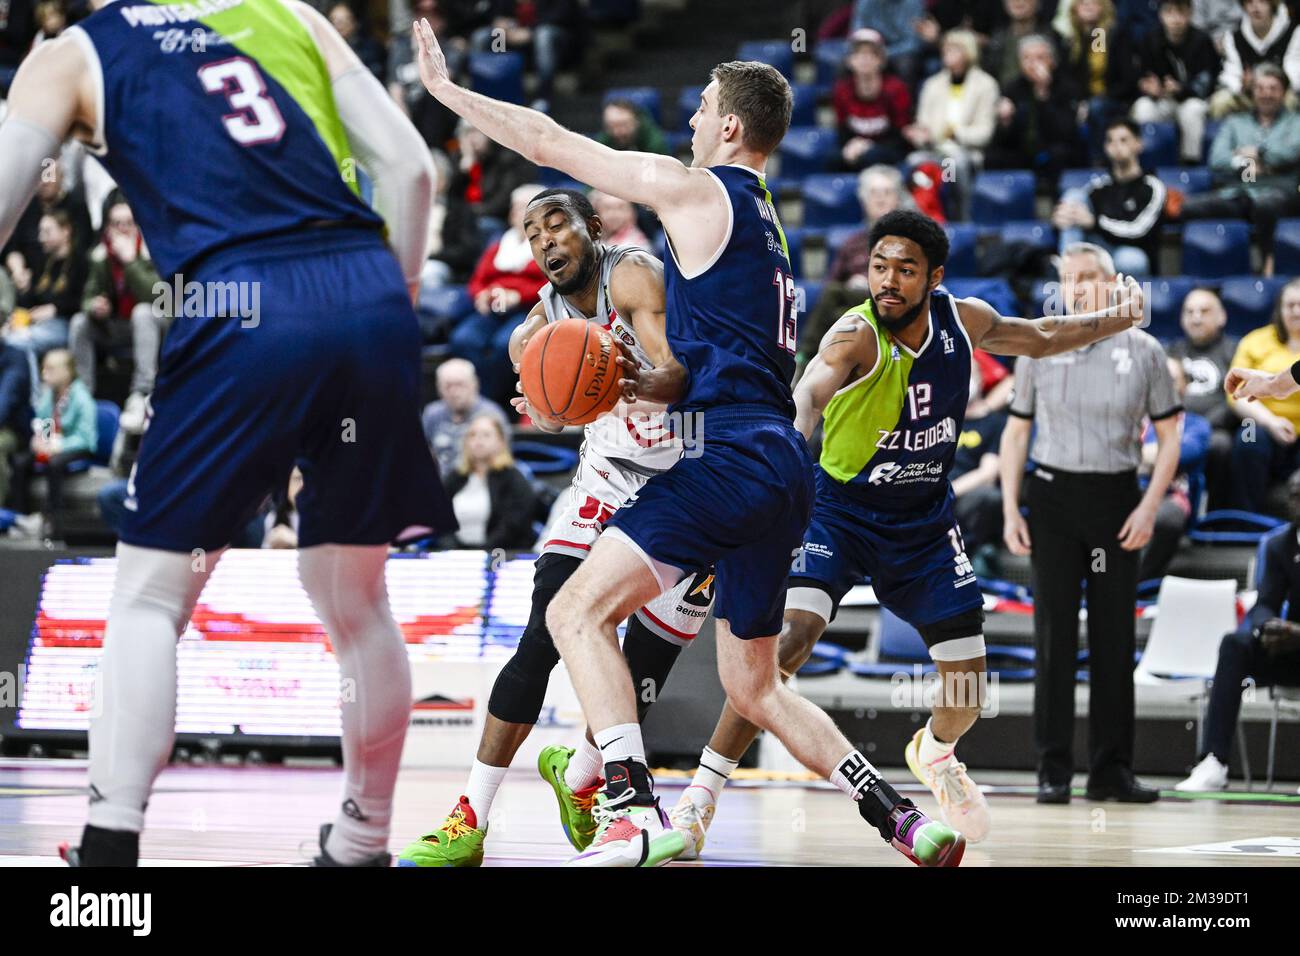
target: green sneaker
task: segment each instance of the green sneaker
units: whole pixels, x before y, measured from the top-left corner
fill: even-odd
[[[422,837],[408,846],[398,857],[398,867],[477,867],[482,865],[484,854],[485,829],[478,829],[476,815],[465,796],[461,796],[459,803],[439,829]]]
[[[594,838],[597,826],[592,814],[594,800],[601,787],[600,779],[587,788],[574,791],[565,782],[565,772],[575,750],[557,745],[544,747],[538,756],[538,769],[541,776],[552,788],[557,798],[562,826],[571,845],[580,852],[586,849]]]

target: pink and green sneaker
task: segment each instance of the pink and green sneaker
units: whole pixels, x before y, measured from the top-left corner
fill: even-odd
[[[888,842],[919,867],[958,867],[962,859],[966,844],[965,837],[942,823],[931,819],[911,805],[906,803],[896,807],[890,815],[894,828],[894,837]]]

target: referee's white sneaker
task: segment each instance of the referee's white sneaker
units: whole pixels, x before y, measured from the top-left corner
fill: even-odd
[[[1174,787],[1176,791],[1188,792],[1209,791],[1221,791],[1227,789],[1228,777],[1228,767],[1220,762],[1214,754],[1210,753],[1194,768],[1189,776]]]

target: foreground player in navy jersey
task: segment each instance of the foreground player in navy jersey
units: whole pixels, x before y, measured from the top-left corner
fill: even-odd
[[[332,641],[340,666],[345,783],[340,813],[321,833],[320,865],[386,865],[392,796],[412,700],[407,651],[388,604],[384,574],[388,542],[410,527],[451,530],[456,526],[418,420],[419,331],[409,296],[425,256],[433,173],[423,141],[324,17],[297,0],[215,0],[173,5],[117,0],[31,53],[12,84],[7,121],[0,128],[0,245],[8,238],[50,160],[68,135],[86,142],[127,195],[167,287],[181,289],[139,458],[131,477],[90,736],[90,817],[79,847],[65,852],[73,865],[134,865],[153,780],[170,757],[176,720],[177,642],[222,551],[271,489],[283,485],[295,463],[302,471],[299,571],[302,582]],[[379,214],[359,199],[355,163],[372,175]]]
[[[696,451],[652,479],[612,518],[588,557],[550,603],[547,620],[605,761],[605,788],[595,841],[573,860],[579,865],[632,866],[662,864],[684,847],[658,804],[645,760],[633,687],[617,643],[616,624],[693,569],[716,564],[717,650],[721,680],[736,711],[777,735],[796,757],[858,801],[862,816],[902,853],[924,865],[957,865],[964,839],[901,799],[822,711],[781,684],[777,656],[786,575],[811,515],[814,493],[812,462],[806,443],[793,426],[792,376],[796,341],[795,289],[784,235],[762,173],[788,128],[793,95],[777,70],[756,62],[730,62],[716,67],[692,122],[692,167],[669,157],[612,150],[562,128],[541,113],[489,99],[453,84],[430,26],[415,24],[422,79],[431,94],[491,138],[540,165],[554,167],[607,193],[654,208],[668,233],[666,334],[675,360],[638,376],[632,363],[620,360],[636,397],[670,404],[677,427],[697,438]]]

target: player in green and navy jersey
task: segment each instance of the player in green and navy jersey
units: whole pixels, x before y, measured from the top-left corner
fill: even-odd
[[[905,748],[908,766],[935,794],[944,821],[974,842],[982,838],[990,827],[987,803],[954,754],[957,739],[974,724],[983,704],[981,675],[985,671],[982,597],[953,513],[949,474],[964,421],[973,346],[1002,354],[1044,356],[1073,350],[1142,322],[1142,298],[1137,283],[1117,277],[1118,304],[1089,314],[1032,321],[1003,317],[979,299],[958,300],[940,288],[949,243],[935,221],[913,211],[883,215],[870,231],[869,300],[844,314],[828,333],[795,390],[797,428],[809,439],[822,419],[825,435],[816,474],[817,496],[813,517],[789,577],[780,647],[781,670],[788,677],[805,662],[848,589],[869,576],[880,604],[920,630],[943,681],[943,695],[928,723]],[[672,815],[674,826],[688,834],[688,857],[699,853],[723,783],[759,731],[727,706],[698,770]]]

